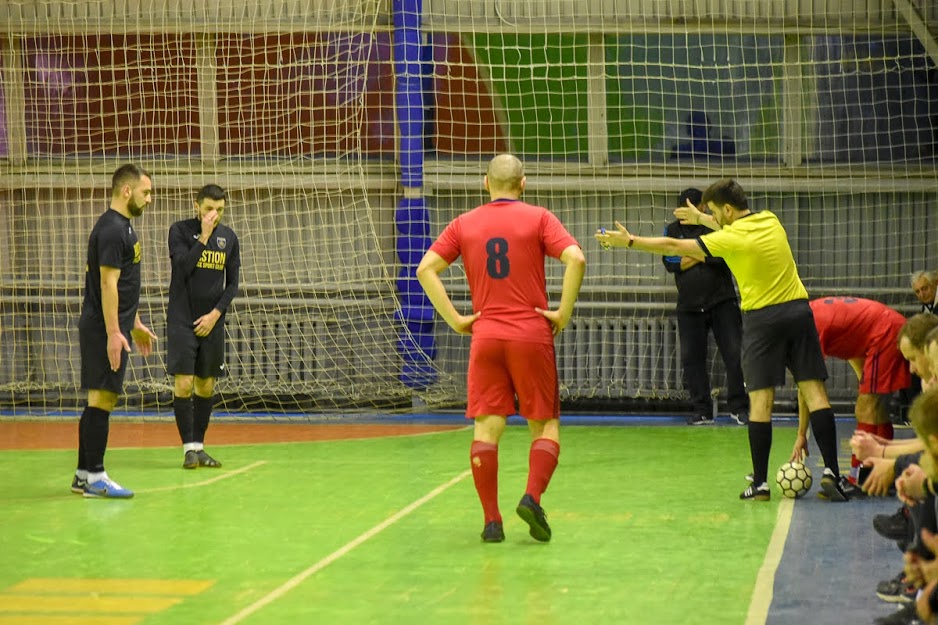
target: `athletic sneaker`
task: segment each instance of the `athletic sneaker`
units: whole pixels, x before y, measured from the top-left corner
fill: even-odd
[[[754,473],[750,473],[746,475],[744,479],[748,482],[752,483],[753,481],[754,483]]]
[[[194,469],[198,468],[200,464],[198,454],[195,450],[189,450],[185,452],[184,460],[182,468],[187,469]]]
[[[894,578],[877,583],[876,596],[887,603],[910,603],[914,601],[917,593],[915,586],[910,585],[903,571],[900,571]]]
[[[111,498],[126,499],[134,497],[133,491],[124,488],[109,478],[104,478],[92,483],[86,483],[83,493],[83,497],[94,498]]]
[[[690,417],[686,420],[686,424],[695,426],[700,425],[710,425],[714,424],[714,419],[712,416],[704,415],[697,415]]]
[[[908,508],[903,505],[893,515],[881,514],[875,515],[872,522],[875,531],[883,537],[891,540],[900,541],[908,540],[911,532],[911,523],[909,516]]]
[[[530,494],[525,494],[517,506],[516,511],[520,518],[528,524],[530,529],[529,534],[536,540],[543,542],[548,542],[552,534],[551,529],[547,523],[546,514],[542,507],[536,502]]]
[[[753,483],[748,486],[739,496],[740,500],[769,501],[771,498],[771,492],[767,483],[763,482],[761,485],[757,486]]]
[[[748,425],[749,421],[749,416],[748,412],[742,411],[736,413],[730,413],[730,417],[739,425]]]
[[[481,533],[481,537],[484,542],[491,543],[499,543],[505,541],[505,536],[502,522],[492,521],[485,525],[483,532]]]
[[[866,494],[858,487],[852,484],[842,475],[835,477],[833,473],[829,468],[825,468],[820,482],[821,490],[817,496],[822,499],[833,502],[848,502],[851,498],[856,499],[866,498]]]
[[[76,474],[73,478],[71,486],[71,492],[78,494],[82,494],[84,491],[87,484],[87,480],[79,478]]]
[[[221,463],[210,456],[203,450],[198,450],[197,454],[199,466],[215,468],[219,468],[223,465]]]

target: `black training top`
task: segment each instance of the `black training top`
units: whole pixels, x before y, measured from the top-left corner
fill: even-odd
[[[737,296],[731,272],[723,259],[708,256],[705,261],[685,270],[680,269],[680,256],[663,256],[662,261],[668,271],[673,273],[678,291],[678,299],[676,309],[681,312],[702,312],[728,300],[736,300]],[[677,220],[665,227],[664,236],[681,239],[695,239],[712,231],[708,228],[700,225],[683,225]]]
[[[201,234],[201,221],[195,218],[175,222],[170,228],[168,241],[172,270],[167,317],[167,324],[191,326],[197,318],[216,308],[223,314],[219,321],[223,321],[228,307],[238,291],[240,268],[240,252],[238,238],[234,231],[223,224],[218,224],[209,237],[207,245],[203,245],[198,239]]]
[[[120,268],[120,276],[117,284],[119,325],[122,332],[129,332],[133,327],[138,308],[141,286],[141,246],[130,220],[115,210],[109,209],[99,217],[89,237],[86,261],[85,286],[80,324],[84,326],[97,326],[102,330],[106,329],[102,307],[101,276],[100,266]]]

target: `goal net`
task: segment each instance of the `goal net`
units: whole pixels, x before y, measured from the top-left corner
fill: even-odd
[[[469,341],[434,320],[412,274],[426,246],[455,215],[487,201],[481,183],[486,163],[496,152],[511,151],[524,160],[529,182],[524,200],[555,211],[587,252],[587,276],[573,322],[557,341],[563,400],[567,405],[626,409],[637,399],[670,409],[685,399],[675,316],[675,286],[658,256],[598,248],[592,232],[618,220],[640,235],[661,235],[682,190],[733,176],[749,193],[752,208],[775,211],[785,226],[810,296],[849,295],[878,299],[907,313],[918,311],[908,280],[912,271],[938,269],[936,138],[938,130],[938,9],[921,0],[785,2],[642,0],[386,0],[234,2],[13,0],[0,5],[0,409],[73,409],[81,404],[77,331],[88,233],[108,204],[110,174],[124,162],[135,162],[153,174],[155,201],[135,223],[144,250],[141,317],[164,340],[169,269],[166,238],[171,222],[194,216],[194,193],[206,183],[220,184],[229,194],[225,220],[240,236],[242,255],[241,290],[228,315],[228,376],[216,387],[225,407],[236,410],[398,410],[458,408],[464,400]],[[132,357],[125,388],[126,407],[167,407],[172,398],[163,340],[151,358]],[[856,383],[843,363],[832,363],[832,396],[850,398]],[[459,308],[471,307],[459,262],[443,276]],[[563,268],[550,260],[547,292],[557,303]],[[715,390],[723,384],[721,361],[710,345]]]

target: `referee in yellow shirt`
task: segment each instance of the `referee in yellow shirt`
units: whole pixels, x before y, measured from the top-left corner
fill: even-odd
[[[600,229],[595,236],[604,247],[620,247],[666,255],[687,256],[703,262],[707,256],[723,258],[734,276],[740,292],[743,322],[742,366],[750,404],[749,440],[753,469],[753,483],[739,495],[742,500],[769,501],[771,493],[767,480],[772,437],[771,417],[776,387],[785,383],[785,368],[790,371],[808,405],[810,423],[826,467],[821,480],[822,497],[832,501],[844,501],[860,495],[860,491],[840,475],[838,463],[838,442],[834,417],[824,383],[828,376],[806,290],[799,277],[785,230],[771,211],[750,212],[746,193],[733,179],[724,179],[712,184],[703,194],[700,204],[708,206],[711,214],[707,215],[689,203],[673,212],[682,222],[705,225],[714,231],[695,239],[634,236],[617,221],[614,229]],[[799,421],[798,432],[790,460],[801,460],[807,452],[807,418]]]

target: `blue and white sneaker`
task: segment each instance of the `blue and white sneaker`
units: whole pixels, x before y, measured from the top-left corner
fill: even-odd
[[[106,477],[93,483],[86,483],[83,493],[83,497],[94,498],[111,498],[126,499],[131,498],[135,495],[132,490],[126,489],[121,486],[109,478]]]
[[[85,488],[87,484],[87,480],[80,478],[77,475],[73,476],[73,481],[71,485],[71,492],[78,494],[82,494],[85,492]]]

